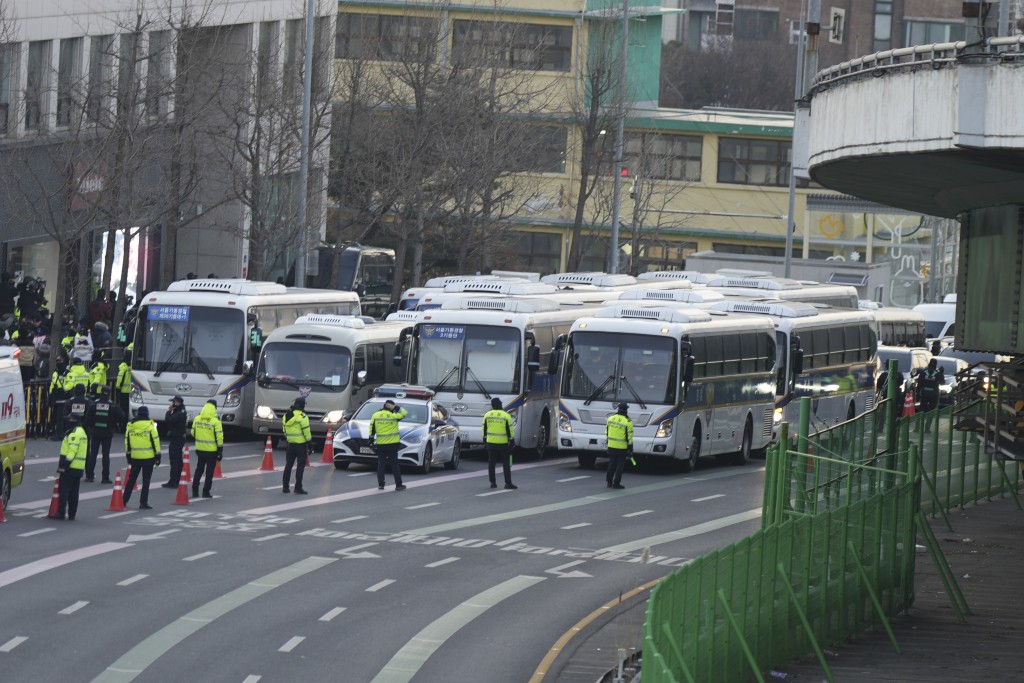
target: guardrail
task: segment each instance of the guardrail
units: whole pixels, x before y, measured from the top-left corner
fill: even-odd
[[[818,72],[809,88],[812,93],[842,80],[867,74],[878,76],[886,72],[899,69],[928,67],[936,69],[955,62],[966,56],[965,50],[970,47],[980,48],[979,52],[969,53],[972,58],[985,57],[1006,61],[1024,58],[1024,36],[988,38],[983,45],[972,45],[965,41],[941,43],[900,48],[877,52],[838,64]]]

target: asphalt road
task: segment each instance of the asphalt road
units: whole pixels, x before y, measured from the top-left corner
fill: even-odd
[[[759,527],[763,470],[760,461],[741,468],[709,463],[690,474],[626,471],[624,491],[606,489],[603,470],[580,470],[575,458],[559,457],[513,465],[513,477],[520,490],[489,489],[485,461],[469,454],[457,470],[406,474],[407,491],[378,491],[373,471],[355,464],[346,472],[321,463],[306,471],[307,497],[280,492],[283,451],[275,451],[277,472],[261,472],[262,443],[228,443],[222,465],[226,478],[215,480],[212,498],[174,506],[175,491],[156,487],[167,479],[166,464],[155,472],[150,511],[139,511],[137,493],[126,512],[107,512],[112,487],[84,483],[77,521],[47,520],[58,444],[30,440],[26,482],[13,493],[7,524],[0,525],[0,670],[5,681],[373,681],[558,681],[557,669],[534,675],[555,642],[582,619],[619,595],[662,576],[689,559],[747,535]],[[123,453],[113,463],[123,469]]]

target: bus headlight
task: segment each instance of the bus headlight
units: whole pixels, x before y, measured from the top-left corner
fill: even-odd
[[[559,431],[567,432],[571,433],[573,431],[572,428],[571,422],[568,417],[564,414],[560,414],[558,420],[558,425]]]
[[[778,425],[782,423],[783,417],[783,408],[775,408],[773,415],[773,425]]]
[[[228,393],[225,398],[224,407],[226,408],[235,407],[239,407],[241,398],[240,390],[236,389]]]
[[[322,422],[329,424],[336,424],[342,422],[344,419],[344,410],[334,410],[329,412],[322,418]]]
[[[270,406],[262,405],[257,405],[256,407],[255,414],[257,418],[262,419],[271,420],[276,418],[275,412]]]
[[[655,436],[658,438],[662,438],[671,436],[673,429],[673,421],[670,419],[662,422],[659,426],[656,432]]]
[[[132,385],[130,389],[129,396],[131,402],[136,403],[143,403],[142,397],[142,393],[139,387]]]

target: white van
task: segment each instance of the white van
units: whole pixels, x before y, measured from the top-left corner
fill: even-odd
[[[13,488],[21,484],[24,474],[24,465],[26,438],[26,420],[25,397],[18,357],[21,349],[16,346],[0,346],[0,505],[6,508]]]
[[[262,437],[270,436],[274,446],[283,435],[282,417],[297,397],[306,399],[305,409],[314,439],[323,439],[329,429],[335,430],[371,395],[374,388],[386,382],[401,382],[404,369],[391,363],[393,349],[407,323],[372,322],[360,317],[314,314],[299,317],[294,324],[276,329],[265,338],[257,367],[253,432]]]

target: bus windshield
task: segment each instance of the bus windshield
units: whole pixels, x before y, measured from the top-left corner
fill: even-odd
[[[241,374],[244,360],[244,343],[247,337],[243,310],[230,308],[180,305],[150,305],[142,307],[139,317],[142,333],[138,334],[133,353],[133,370],[182,373],[189,372],[232,374]]]
[[[494,393],[513,394],[520,392],[521,358],[521,331],[516,328],[476,325],[446,324],[425,324],[420,326],[417,344],[417,357],[412,369],[412,383],[427,386],[437,391],[455,391],[488,394]]]
[[[677,346],[675,339],[657,336],[576,331],[571,335],[563,375],[562,397],[591,401],[631,402],[672,405],[676,402]]]
[[[266,344],[263,350],[256,375],[261,381],[278,382],[297,385],[305,383],[319,385],[332,388],[343,388],[349,384],[352,356],[350,349],[333,345],[304,342],[285,341]]]

